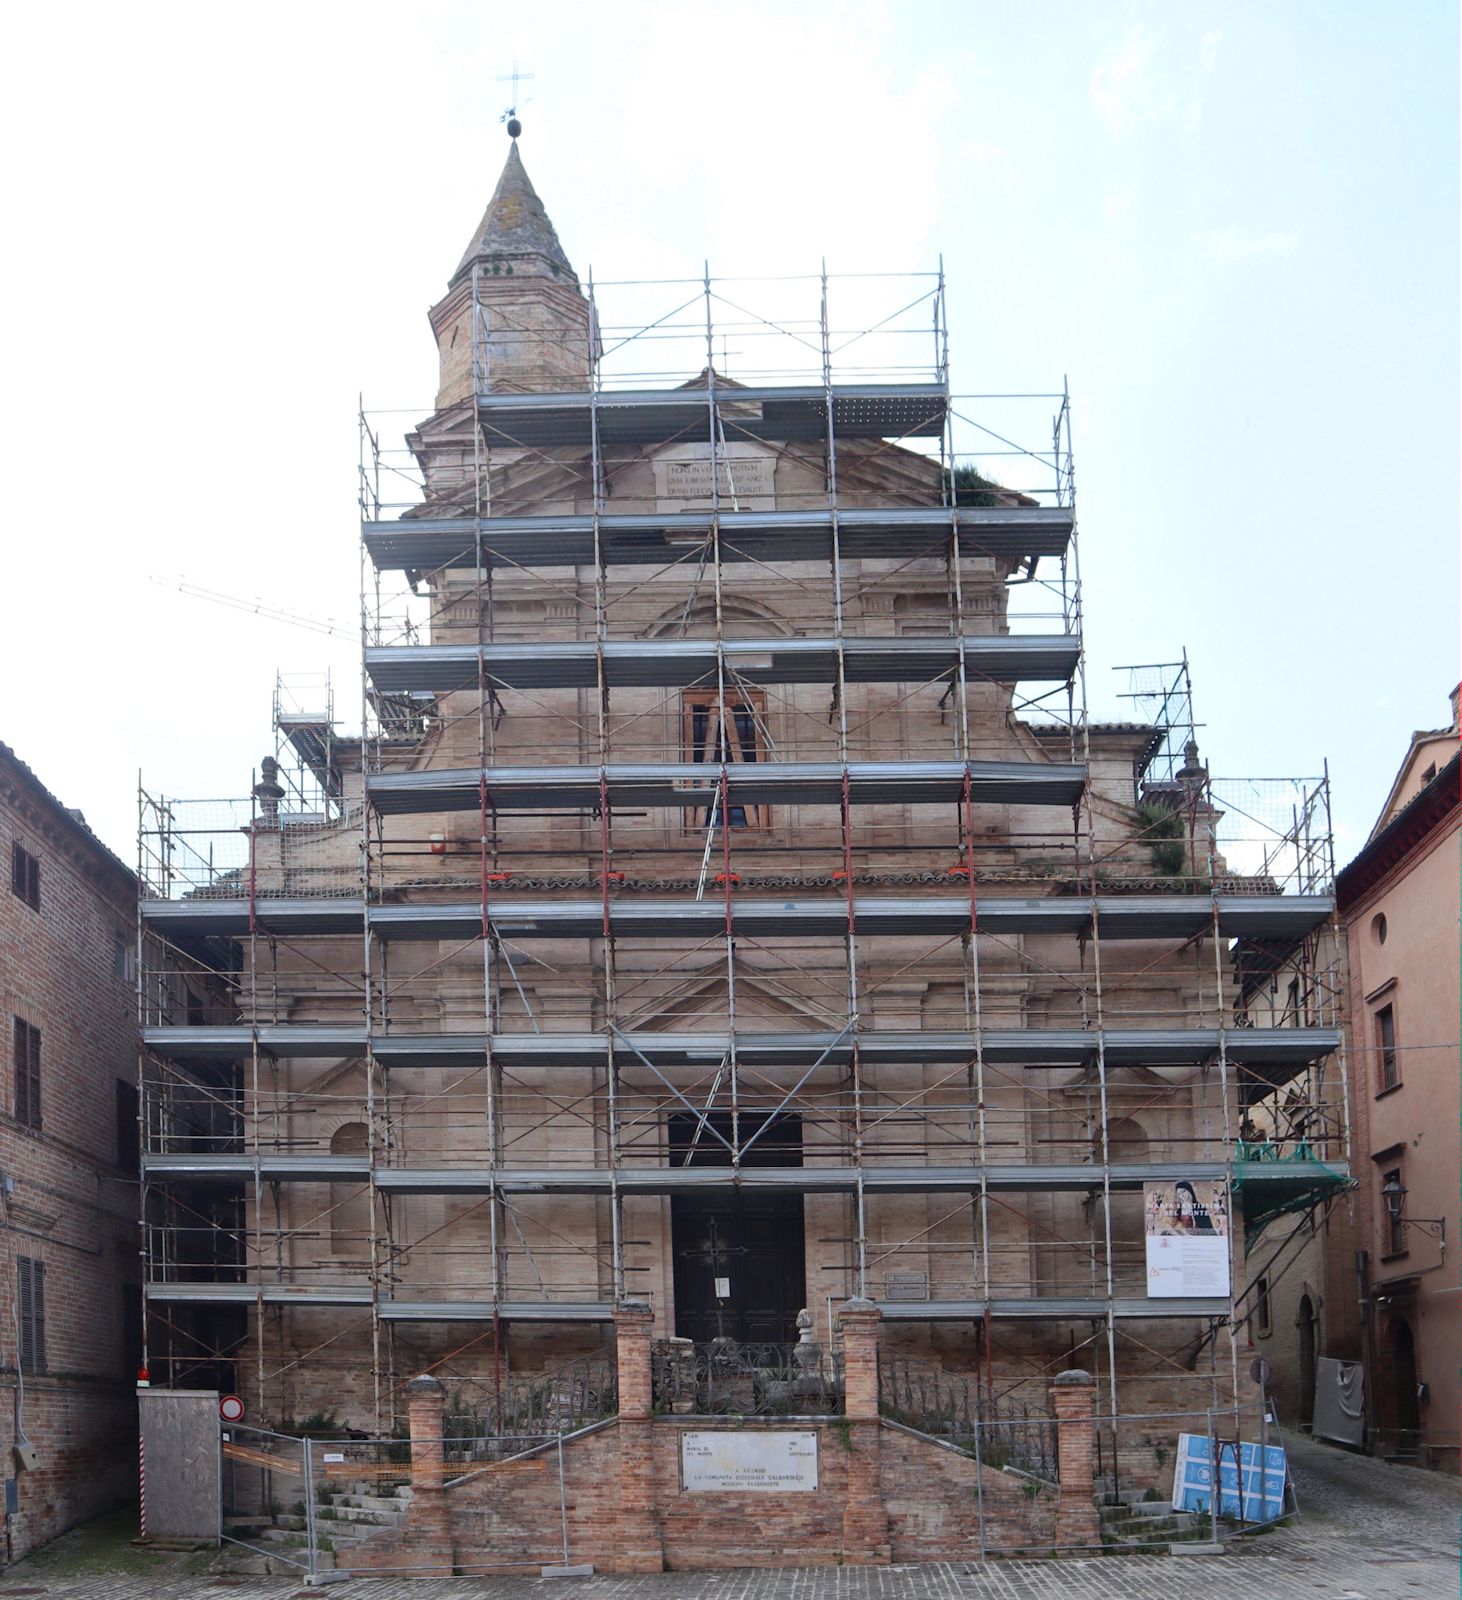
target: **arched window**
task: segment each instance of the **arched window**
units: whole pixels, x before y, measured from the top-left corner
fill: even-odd
[[[333,1255],[365,1259],[369,1253],[369,1189],[363,1182],[353,1179],[347,1182],[338,1182],[330,1184],[330,1246]],[[365,1156],[368,1152],[369,1138],[367,1125],[363,1121],[342,1124],[332,1136],[330,1146],[331,1155]]]

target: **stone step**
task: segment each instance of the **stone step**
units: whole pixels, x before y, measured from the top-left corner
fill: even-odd
[[[1125,1501],[1115,1505],[1104,1505],[1099,1508],[1100,1514],[1103,1518],[1166,1516],[1173,1513],[1173,1506],[1171,1500],[1138,1500],[1129,1502]]]
[[[405,1504],[380,1509],[354,1506],[336,1502],[325,1506],[316,1506],[316,1522],[328,1522],[373,1523],[379,1526],[399,1526],[404,1524],[408,1513]]]
[[[383,1531],[398,1531],[398,1525],[325,1521],[316,1525],[316,1540],[328,1539],[332,1544],[357,1544]],[[250,1542],[265,1544],[282,1545],[303,1539],[305,1531],[304,1519],[284,1518],[274,1525],[265,1527],[257,1533],[249,1535]]]
[[[373,1491],[346,1490],[341,1498],[348,1499],[353,1507],[363,1510],[397,1513],[404,1513],[409,1506],[411,1498],[410,1490],[406,1489],[403,1493],[391,1496],[382,1495]],[[338,1507],[342,1501],[338,1497],[334,1502]]]

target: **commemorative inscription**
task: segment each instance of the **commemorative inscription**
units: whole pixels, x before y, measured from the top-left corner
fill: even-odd
[[[773,457],[765,452],[740,453],[748,447],[732,445],[726,453],[718,454],[715,470],[716,497],[724,509],[766,509],[775,493]],[[654,462],[656,493],[662,509],[689,508],[710,505],[712,498],[712,462],[702,447],[681,447],[683,453],[658,456]]]
[[[772,1493],[816,1491],[818,1484],[818,1446],[816,1433],[809,1431],[687,1431],[681,1435],[682,1485],[687,1492],[735,1492]]]

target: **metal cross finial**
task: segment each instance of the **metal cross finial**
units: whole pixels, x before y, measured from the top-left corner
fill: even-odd
[[[517,118],[519,82],[532,81],[534,74],[521,73],[515,59],[512,72],[507,75],[500,75],[496,81],[509,82],[513,85],[512,103],[503,114],[500,120],[507,124],[509,135],[515,139],[521,131],[521,125]]]

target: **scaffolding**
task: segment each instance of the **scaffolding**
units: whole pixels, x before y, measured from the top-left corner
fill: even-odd
[[[1326,782],[1215,778],[1197,756],[1187,662],[1157,690],[1167,711],[1138,725],[1094,723],[1087,711],[1069,396],[951,393],[943,276],[587,284],[570,314],[524,317],[480,264],[462,291],[471,344],[456,386],[398,450],[384,443],[393,415],[361,415],[362,733],[340,738],[330,697],[276,694],[275,727],[294,776],[264,769],[242,799],[141,802],[141,924],[163,960],[191,964],[228,997],[228,1020],[182,1016],[140,983],[153,1334],[184,1306],[243,1308],[226,1349],[265,1415],[288,1414],[312,1365],[351,1352],[368,1386],[349,1394],[382,1430],[398,1418],[402,1372],[476,1373],[594,1343],[622,1299],[648,1299],[674,1316],[673,1207],[692,1195],[793,1196],[803,1208],[808,1302],[820,1318],[854,1294],[877,1302],[895,1337],[978,1373],[988,1395],[1025,1395],[1072,1363],[1097,1372],[1114,1445],[1125,1385],[1160,1380],[1201,1407],[1239,1403],[1244,1263],[1236,1246],[1229,1292],[1158,1299],[1148,1293],[1142,1227],[1145,1186],[1208,1181],[1260,1214],[1329,1203],[1349,1163]],[[1263,1020],[1249,1002],[1260,963],[1299,974],[1301,1014]],[[1286,1145],[1268,1111],[1286,1097],[1304,1136]]]

